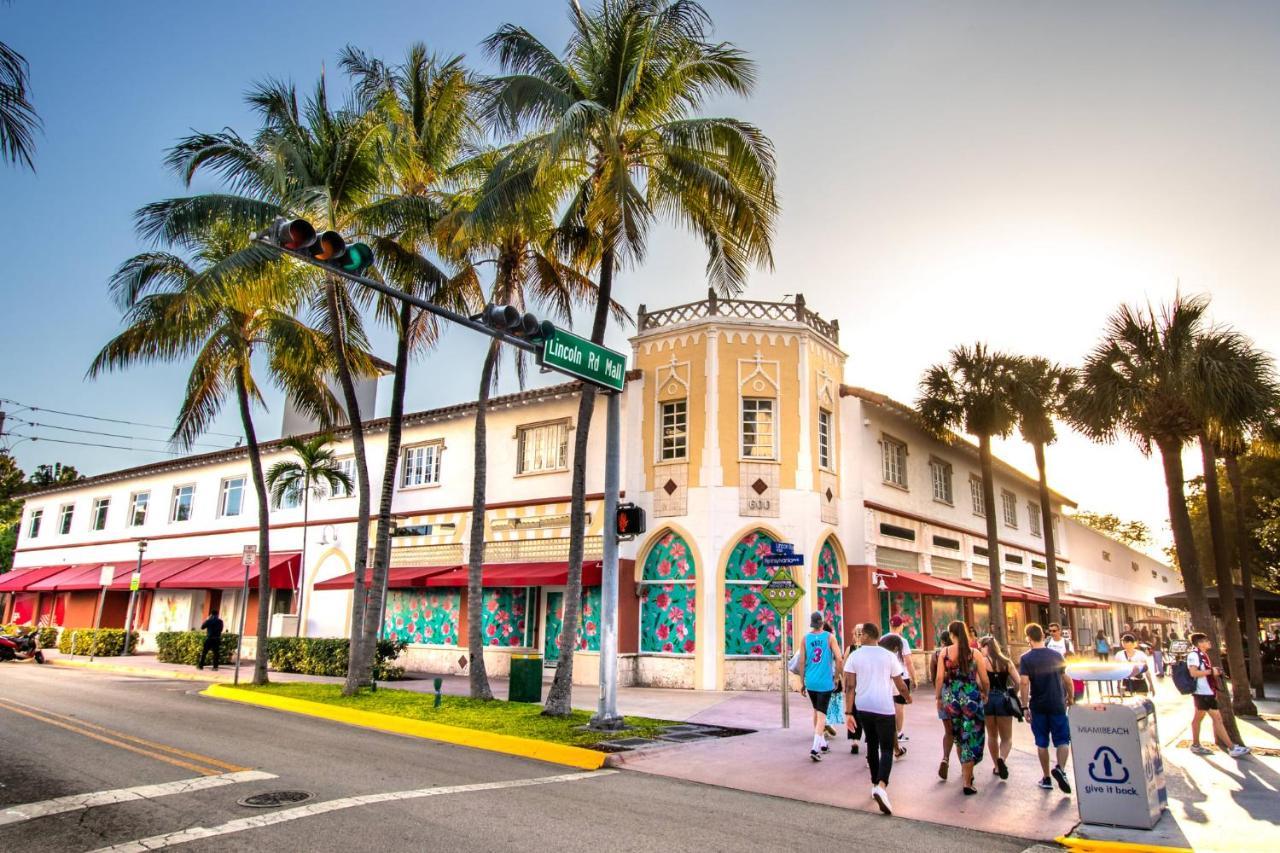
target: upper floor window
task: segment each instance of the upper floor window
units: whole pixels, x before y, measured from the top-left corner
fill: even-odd
[[[43,514],[43,510],[32,510],[29,517],[28,538],[35,538],[39,535]]]
[[[986,513],[985,499],[983,483],[980,477],[975,476],[971,476],[969,483],[974,514],[985,517]]]
[[[742,435],[742,457],[748,459],[776,459],[774,408],[774,400],[770,398],[743,398],[742,403],[741,431]]]
[[[882,473],[884,482],[907,488],[907,444],[887,436],[882,436]]]
[[[1041,509],[1039,503],[1029,502],[1028,507],[1029,528],[1032,535],[1038,537],[1042,537]]]
[[[831,442],[832,420],[832,413],[825,409],[819,409],[818,416],[818,462],[821,469],[832,470],[832,447]]]
[[[110,498],[99,498],[94,500],[92,509],[91,522],[91,529],[95,531],[105,530],[110,502]]]
[[[335,483],[329,495],[330,498],[345,498],[354,496],[358,488],[354,457],[346,457],[335,460],[335,468],[346,475],[352,486],[348,489],[340,483]]]
[[[149,500],[149,491],[144,491],[135,493],[131,495],[130,507],[128,521],[129,526],[141,526],[146,523]]]
[[[401,488],[407,488],[435,484],[439,484],[439,457],[441,446],[438,442],[406,448],[403,452],[402,463]]]
[[[59,530],[60,534],[65,535],[70,533],[72,525],[74,510],[74,504],[66,504],[61,506],[60,511]]]
[[[222,480],[218,512],[220,517],[238,516],[242,513],[245,484],[244,476]]]
[[[1012,492],[1006,491],[1002,491],[1001,496],[1002,504],[1003,520],[1006,526],[1017,528],[1017,498]]]
[[[517,474],[530,474],[567,470],[568,444],[568,421],[561,420],[556,422],[523,426],[517,429]]]
[[[191,519],[195,488],[194,484],[190,484],[175,487],[172,495],[170,522],[183,522]]]
[[[687,455],[687,399],[662,402],[660,408],[661,431],[661,440],[660,459],[663,461],[685,459]]]
[[[930,464],[930,469],[932,485],[933,499],[950,505],[954,503],[952,469],[950,464],[938,459],[931,459]]]

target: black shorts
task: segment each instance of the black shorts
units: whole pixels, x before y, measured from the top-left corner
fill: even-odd
[[[1206,711],[1219,710],[1219,704],[1216,695],[1208,695],[1194,694],[1193,697],[1195,710]]]
[[[895,692],[893,699],[894,704],[901,705],[906,705],[906,698],[901,694]],[[909,692],[913,689],[913,685],[910,681],[905,683]]]
[[[830,701],[834,691],[817,691],[809,690],[808,695],[814,710],[825,714],[828,710]]]

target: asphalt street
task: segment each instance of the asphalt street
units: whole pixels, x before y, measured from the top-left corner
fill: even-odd
[[[1030,842],[622,771],[582,773],[536,761],[362,729],[198,696],[201,684],[30,665],[0,666],[0,850],[88,851],[157,849],[287,851],[556,849],[560,851],[825,850],[857,845],[883,853],[943,849],[1023,851]],[[239,805],[241,798],[273,791],[306,791],[314,796],[305,802],[262,809]]]

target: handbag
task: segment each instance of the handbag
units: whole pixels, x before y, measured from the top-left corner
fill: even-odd
[[[788,670],[793,674],[799,675],[801,671],[800,667],[802,651],[798,649],[789,661]]]

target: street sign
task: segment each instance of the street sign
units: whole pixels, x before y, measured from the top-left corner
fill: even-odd
[[[242,564],[247,567],[252,565],[256,561],[257,549],[257,545],[247,545],[243,547],[242,560]]]
[[[778,555],[788,555],[794,553],[794,544],[785,542],[771,542],[771,553]]]
[[[130,592],[136,592],[140,587],[141,572],[136,571],[131,574],[130,587]]]
[[[567,331],[557,328],[551,336],[545,339],[540,361],[542,365],[577,377],[593,384],[615,391],[622,391],[625,385],[626,359],[624,354],[608,349]]]
[[[764,556],[761,560],[762,564],[767,567],[800,566],[804,564],[804,556],[799,554],[774,554]]]
[[[786,568],[779,568],[761,590],[761,595],[768,604],[780,615],[785,615],[798,604],[803,594],[803,588],[796,583]]]
[[[109,587],[113,582],[114,578],[115,566],[113,565],[103,565],[100,570],[100,587]]]

